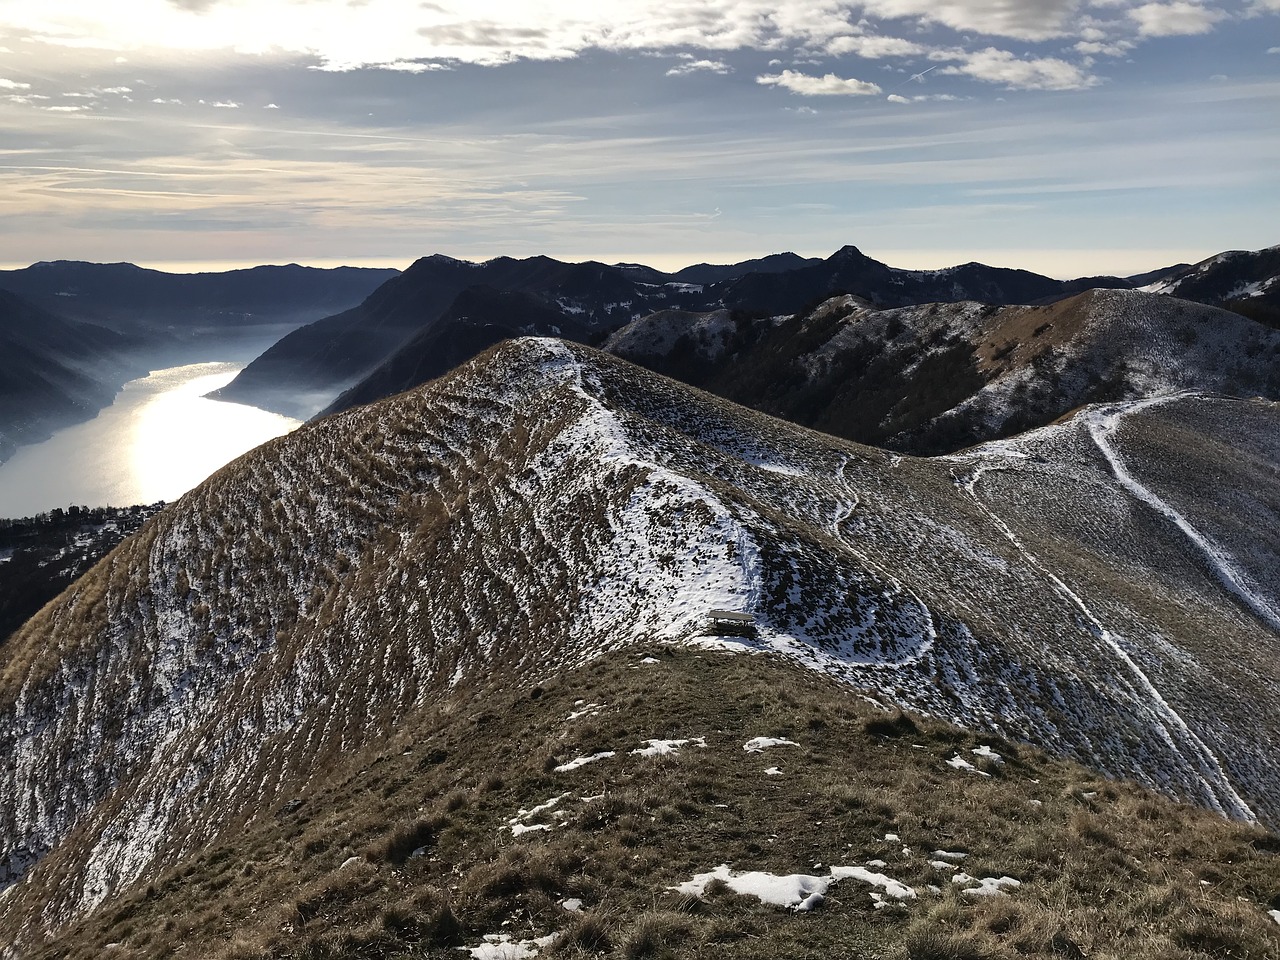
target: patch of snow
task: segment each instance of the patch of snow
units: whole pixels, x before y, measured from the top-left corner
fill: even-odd
[[[695,875],[693,879],[670,889],[686,895],[702,896],[707,885],[713,880],[720,880],[736,893],[755,897],[762,902],[778,906],[796,908],[815,893],[824,894],[834,878],[798,874],[780,875],[757,871],[734,873],[726,863],[709,872]]]
[[[704,736],[699,738],[670,740],[650,739],[644,741],[646,746],[632,750],[629,754],[645,757],[650,757],[677,753],[682,746],[691,743],[698,747],[703,748],[707,746]]]
[[[991,775],[978,769],[958,754],[946,761],[947,765],[956,769],[971,772],[983,776],[989,777]]]
[[[779,776],[783,775],[783,771],[777,766],[768,768],[764,771],[765,775],[770,776]]]
[[[860,880],[883,890],[884,894],[897,900],[917,899],[917,894],[913,888],[881,873],[877,873],[860,866],[851,866],[847,867],[831,867],[831,877],[836,880],[850,878]]]
[[[662,662],[656,658],[649,656],[647,656],[638,662],[642,664],[656,664]]]
[[[997,763],[1003,763],[1003,757],[997,752],[987,745],[981,745],[972,749],[971,753]]]
[[[967,858],[968,854],[963,852],[954,852],[942,850],[934,850],[932,856],[942,859],[954,861],[961,861]]]
[[[567,911],[575,913],[579,913],[583,912],[584,907],[582,899],[576,898],[568,898],[559,902],[559,906]]]
[[[548,824],[535,824],[527,825],[526,824],[511,824],[508,828],[513,836],[519,836],[525,833],[540,831],[547,831],[552,829],[552,825]]]
[[[553,934],[528,940],[513,940],[509,934],[490,934],[484,936],[482,943],[474,947],[457,947],[458,950],[469,952],[473,960],[527,960],[537,955],[541,949],[551,944],[559,935]]]
[[[1273,909],[1268,911],[1268,915],[1278,924],[1280,924],[1280,910]]]
[[[960,891],[961,895],[976,896],[992,896],[1003,895],[1007,889],[1016,888],[1020,886],[1022,882],[1007,876],[996,878],[989,877],[978,881],[979,886],[966,888]]]
[[[726,863],[709,872],[695,875],[691,880],[670,889],[687,895],[702,896],[711,880],[720,880],[736,893],[753,896],[763,902],[800,911],[810,910],[820,904],[831,884],[848,879],[857,879],[883,891],[883,895],[898,901],[916,899],[916,893],[912,888],[881,873],[876,873],[859,866],[833,866],[826,877],[800,874],[780,875],[757,871],[734,873]]]
[[[561,765],[555,767],[553,771],[558,773],[568,772],[597,761],[615,756],[615,751],[604,751],[591,755],[580,757]]]
[[[795,742],[784,738],[756,737],[746,742],[742,749],[747,752],[759,752],[765,749],[783,745],[800,746]]]
[[[566,721],[573,721],[587,715],[594,716],[598,715],[603,709],[605,705],[594,703],[587,703],[582,700],[575,702],[575,707],[580,708],[573,711],[566,717]]]

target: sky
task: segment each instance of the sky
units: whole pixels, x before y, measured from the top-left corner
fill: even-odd
[[[0,265],[59,259],[125,261],[179,271],[286,262],[399,266],[434,252],[468,259],[545,254],[563,259],[641,262],[669,270],[695,262],[731,262],[784,250],[824,257],[847,243],[897,267],[929,268],[976,260],[1061,276],[1134,273],[1231,250],[1280,244],[1280,0],[561,0],[39,0],[0,0]]]

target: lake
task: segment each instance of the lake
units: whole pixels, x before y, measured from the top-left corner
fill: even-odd
[[[150,375],[127,383],[110,405],[92,420],[60,431],[44,442],[19,448],[0,468],[0,517],[22,517],[73,504],[89,506],[121,506],[175,499],[229,461],[265,441],[292,431],[302,422],[249,406],[206,399],[203,395],[230,382],[246,363],[239,360],[184,364],[153,371]]]

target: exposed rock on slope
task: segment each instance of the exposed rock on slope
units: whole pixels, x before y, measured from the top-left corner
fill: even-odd
[[[759,321],[720,312],[700,314],[668,312],[641,319],[612,335],[603,348],[629,360],[777,416],[853,440],[916,453],[937,454],[1041,426],[1086,403],[1129,399],[1187,389],[1280,398],[1280,332],[1226,311],[1174,298],[1133,291],[1093,290],[1048,306],[994,306],[976,303],[933,304],[880,311],[851,296],[832,299],[804,316]]]
[[[403,714],[463,682],[535,681],[637,641],[694,641],[710,608],[751,610],[761,625],[756,647],[942,718],[1037,743],[1236,817],[1280,821],[1280,783],[1276,607],[1280,412],[1274,404],[1193,396],[1089,410],[1067,423],[940,461],[915,460],[845,443],[749,412],[590,350],[555,341],[517,340],[418,391],[321,421],[246,455],[168,508],[18,632],[6,646],[0,681],[0,862],[13,889],[0,904],[0,918],[56,926],[94,907],[124,885],[253,820],[356,746],[389,734]]]

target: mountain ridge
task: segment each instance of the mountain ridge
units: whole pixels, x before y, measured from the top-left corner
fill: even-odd
[[[1012,739],[1028,740],[1237,818],[1280,820],[1280,767],[1267,746],[1275,736],[1276,632],[1257,612],[1277,609],[1275,539],[1257,535],[1257,524],[1280,533],[1276,404],[1187,394],[1152,404],[1123,404],[953,457],[925,461],[850,444],[759,415],[591,350],[557,340],[509,341],[426,387],[319,421],[242,457],[163,512],[14,635],[0,673],[0,739],[14,766],[0,772],[0,807],[12,819],[0,852],[7,884],[42,892],[44,922],[57,926],[91,910],[149,870],[171,865],[277,801],[352,745],[394,728],[396,716],[464,683],[535,682],[635,643],[694,642],[710,608],[754,612],[761,636],[717,645],[770,653],[906,707]],[[1209,475],[1238,509],[1226,514],[1194,490]],[[1231,590],[1214,556],[1226,556],[1256,607]],[[91,755],[74,780],[49,776]],[[17,909],[22,893],[0,899],[0,913]]]

